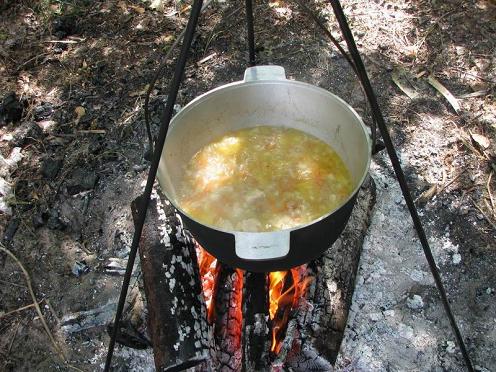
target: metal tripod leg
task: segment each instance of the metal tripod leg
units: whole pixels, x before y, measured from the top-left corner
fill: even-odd
[[[249,66],[253,66],[256,64],[255,47],[254,34],[254,30],[253,11],[252,0],[246,0],[245,3],[246,16],[247,32],[248,39],[249,59]]]
[[[349,26],[339,0],[330,0],[331,5],[351,55],[370,104],[374,118],[376,121],[389,156],[404,198],[408,207],[415,228],[434,279],[446,313],[448,317],[459,346],[467,368],[470,372],[474,370],[461,334],[449,304],[445,290],[423,227],[412,197],[398,157],[380,109],[375,95]]]
[[[110,370],[113,353],[116,339],[120,326],[120,322],[126,298],[132,272],[142,232],[147,210],[161,155],[165,140],[173,113],[173,107],[175,103],[180,84],[182,80],[188,54],[201,11],[203,0],[195,0],[191,12],[187,26],[179,58],[176,64],[173,78],[169,87],[169,93],[163,117],[161,118],[162,124],[158,135],[152,160],[143,196],[143,203],[140,207],[137,221],[135,225],[135,230],[128,260],[121,290],[112,333],[110,341],[104,371],[106,372]]]

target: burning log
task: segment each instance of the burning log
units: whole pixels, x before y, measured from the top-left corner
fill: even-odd
[[[307,290],[305,296],[300,297],[297,305],[293,306],[293,310],[290,315],[286,333],[276,360],[272,364],[273,370],[279,367],[290,368],[295,371],[305,371],[309,370],[324,371],[331,371],[337,356],[343,336],[353,293],[356,274],[364,237],[369,221],[371,211],[375,201],[375,186],[371,178],[361,189],[354,209],[349,222],[341,237],[326,252],[323,257],[314,261],[308,265],[306,276],[314,278]]]
[[[218,356],[219,369],[222,371],[237,371],[241,370],[241,359],[242,350],[241,346],[242,324],[242,301],[243,271],[236,269],[232,269],[222,264],[219,271],[215,301],[215,317],[214,332],[215,340],[218,350],[217,356]]]
[[[194,243],[188,234],[184,231],[180,217],[176,214],[174,209],[158,190],[153,192],[139,248],[143,278],[148,310],[148,329],[153,347],[156,371],[182,370],[199,364],[209,359],[212,346],[212,336],[206,320],[206,309],[203,297],[197,260]],[[133,215],[141,202],[141,198],[136,198],[132,204]]]
[[[243,290],[243,340],[242,371],[262,371],[267,370],[269,363],[270,338],[268,324],[269,308],[267,275],[264,273],[256,273],[246,272]]]

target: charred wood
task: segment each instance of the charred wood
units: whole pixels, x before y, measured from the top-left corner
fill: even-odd
[[[269,312],[268,289],[268,281],[267,274],[263,273],[259,273],[245,272],[244,278],[243,295],[243,343],[242,370],[247,372],[256,371],[266,371],[269,367],[269,352],[271,344],[271,340],[268,325]]]
[[[242,350],[241,346],[242,324],[242,310],[241,305],[242,301],[243,271],[230,268],[222,264],[218,276],[217,287],[215,301],[215,317],[214,332],[215,340],[218,350],[217,357],[220,371],[237,371],[241,370],[241,359]]]
[[[141,291],[138,285],[138,281],[135,280],[135,282],[132,286],[125,305],[121,320],[119,324],[120,326],[117,335],[116,342],[127,347],[138,349],[144,349],[151,346],[150,337],[148,333],[147,320],[147,314],[148,314]],[[112,335],[114,325],[113,321],[107,325],[107,334]]]
[[[374,180],[369,177],[362,187],[357,197],[357,201],[349,221],[341,237],[324,255],[316,264],[318,269],[315,293],[311,300],[315,304],[312,327],[316,342],[315,346],[327,360],[334,364],[339,350],[344,333],[355,285],[355,281],[365,233],[370,222],[370,218],[376,195]]]
[[[209,359],[212,339],[211,331],[206,321],[206,309],[203,297],[194,243],[183,227],[182,222],[172,206],[159,191],[155,190],[151,198],[140,244],[139,251],[148,311],[148,327],[153,347],[156,371],[176,371],[195,366]],[[136,212],[142,201],[138,198],[132,202],[132,211]]]
[[[375,200],[375,184],[370,177],[364,184],[358,195],[357,201],[349,221],[341,237],[327,250],[323,256],[308,265],[307,275],[314,276],[314,280],[309,286],[306,295],[300,301],[295,310],[291,313],[284,341],[274,365],[280,364],[297,371],[311,370],[322,371],[332,370],[343,337],[355,284],[355,280],[364,237],[370,220],[370,216]]]

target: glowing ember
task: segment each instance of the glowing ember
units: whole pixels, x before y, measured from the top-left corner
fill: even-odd
[[[276,354],[279,353],[291,310],[297,306],[301,297],[305,295],[306,290],[313,278],[306,276],[306,264],[287,271],[273,272],[269,273],[269,317],[272,322],[272,338],[271,351]],[[208,320],[211,324],[214,320],[214,312],[215,306],[214,302],[216,283],[218,279],[219,267],[218,260],[197,244],[196,248],[204,296],[206,303]],[[242,309],[241,296],[234,296],[230,299],[239,303],[225,304],[235,312],[234,317],[241,319],[242,315]],[[243,284],[243,272],[237,269],[237,280],[232,290],[240,291]]]
[[[200,245],[196,244],[196,250],[198,259],[200,274],[203,290],[203,292],[207,308],[207,318],[210,323],[212,323],[214,314],[214,305],[213,301],[215,285],[217,279],[218,273],[217,266],[217,259],[211,255],[204,249]]]
[[[279,352],[282,345],[283,334],[286,328],[290,311],[297,305],[300,298],[304,295],[307,288],[312,279],[311,277],[305,277],[306,266],[304,265],[287,271],[281,272],[273,272],[269,274],[269,317],[272,322],[272,340],[271,351],[275,353]]]

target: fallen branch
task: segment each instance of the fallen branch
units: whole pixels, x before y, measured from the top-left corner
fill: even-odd
[[[495,210],[495,203],[492,195],[491,188],[491,184],[490,186],[491,181],[494,171],[492,171],[489,176],[486,185],[487,190],[491,204],[491,206],[493,214],[494,214]]]
[[[491,219],[476,202],[472,199],[472,202],[473,204],[482,215],[489,224],[496,230],[496,225]]]
[[[31,304],[24,306],[21,307],[14,310],[12,310],[3,314],[0,314],[0,319],[1,319],[10,315],[36,306],[34,305],[36,304],[32,303]],[[38,302],[38,304],[39,304],[45,300],[43,299]]]

